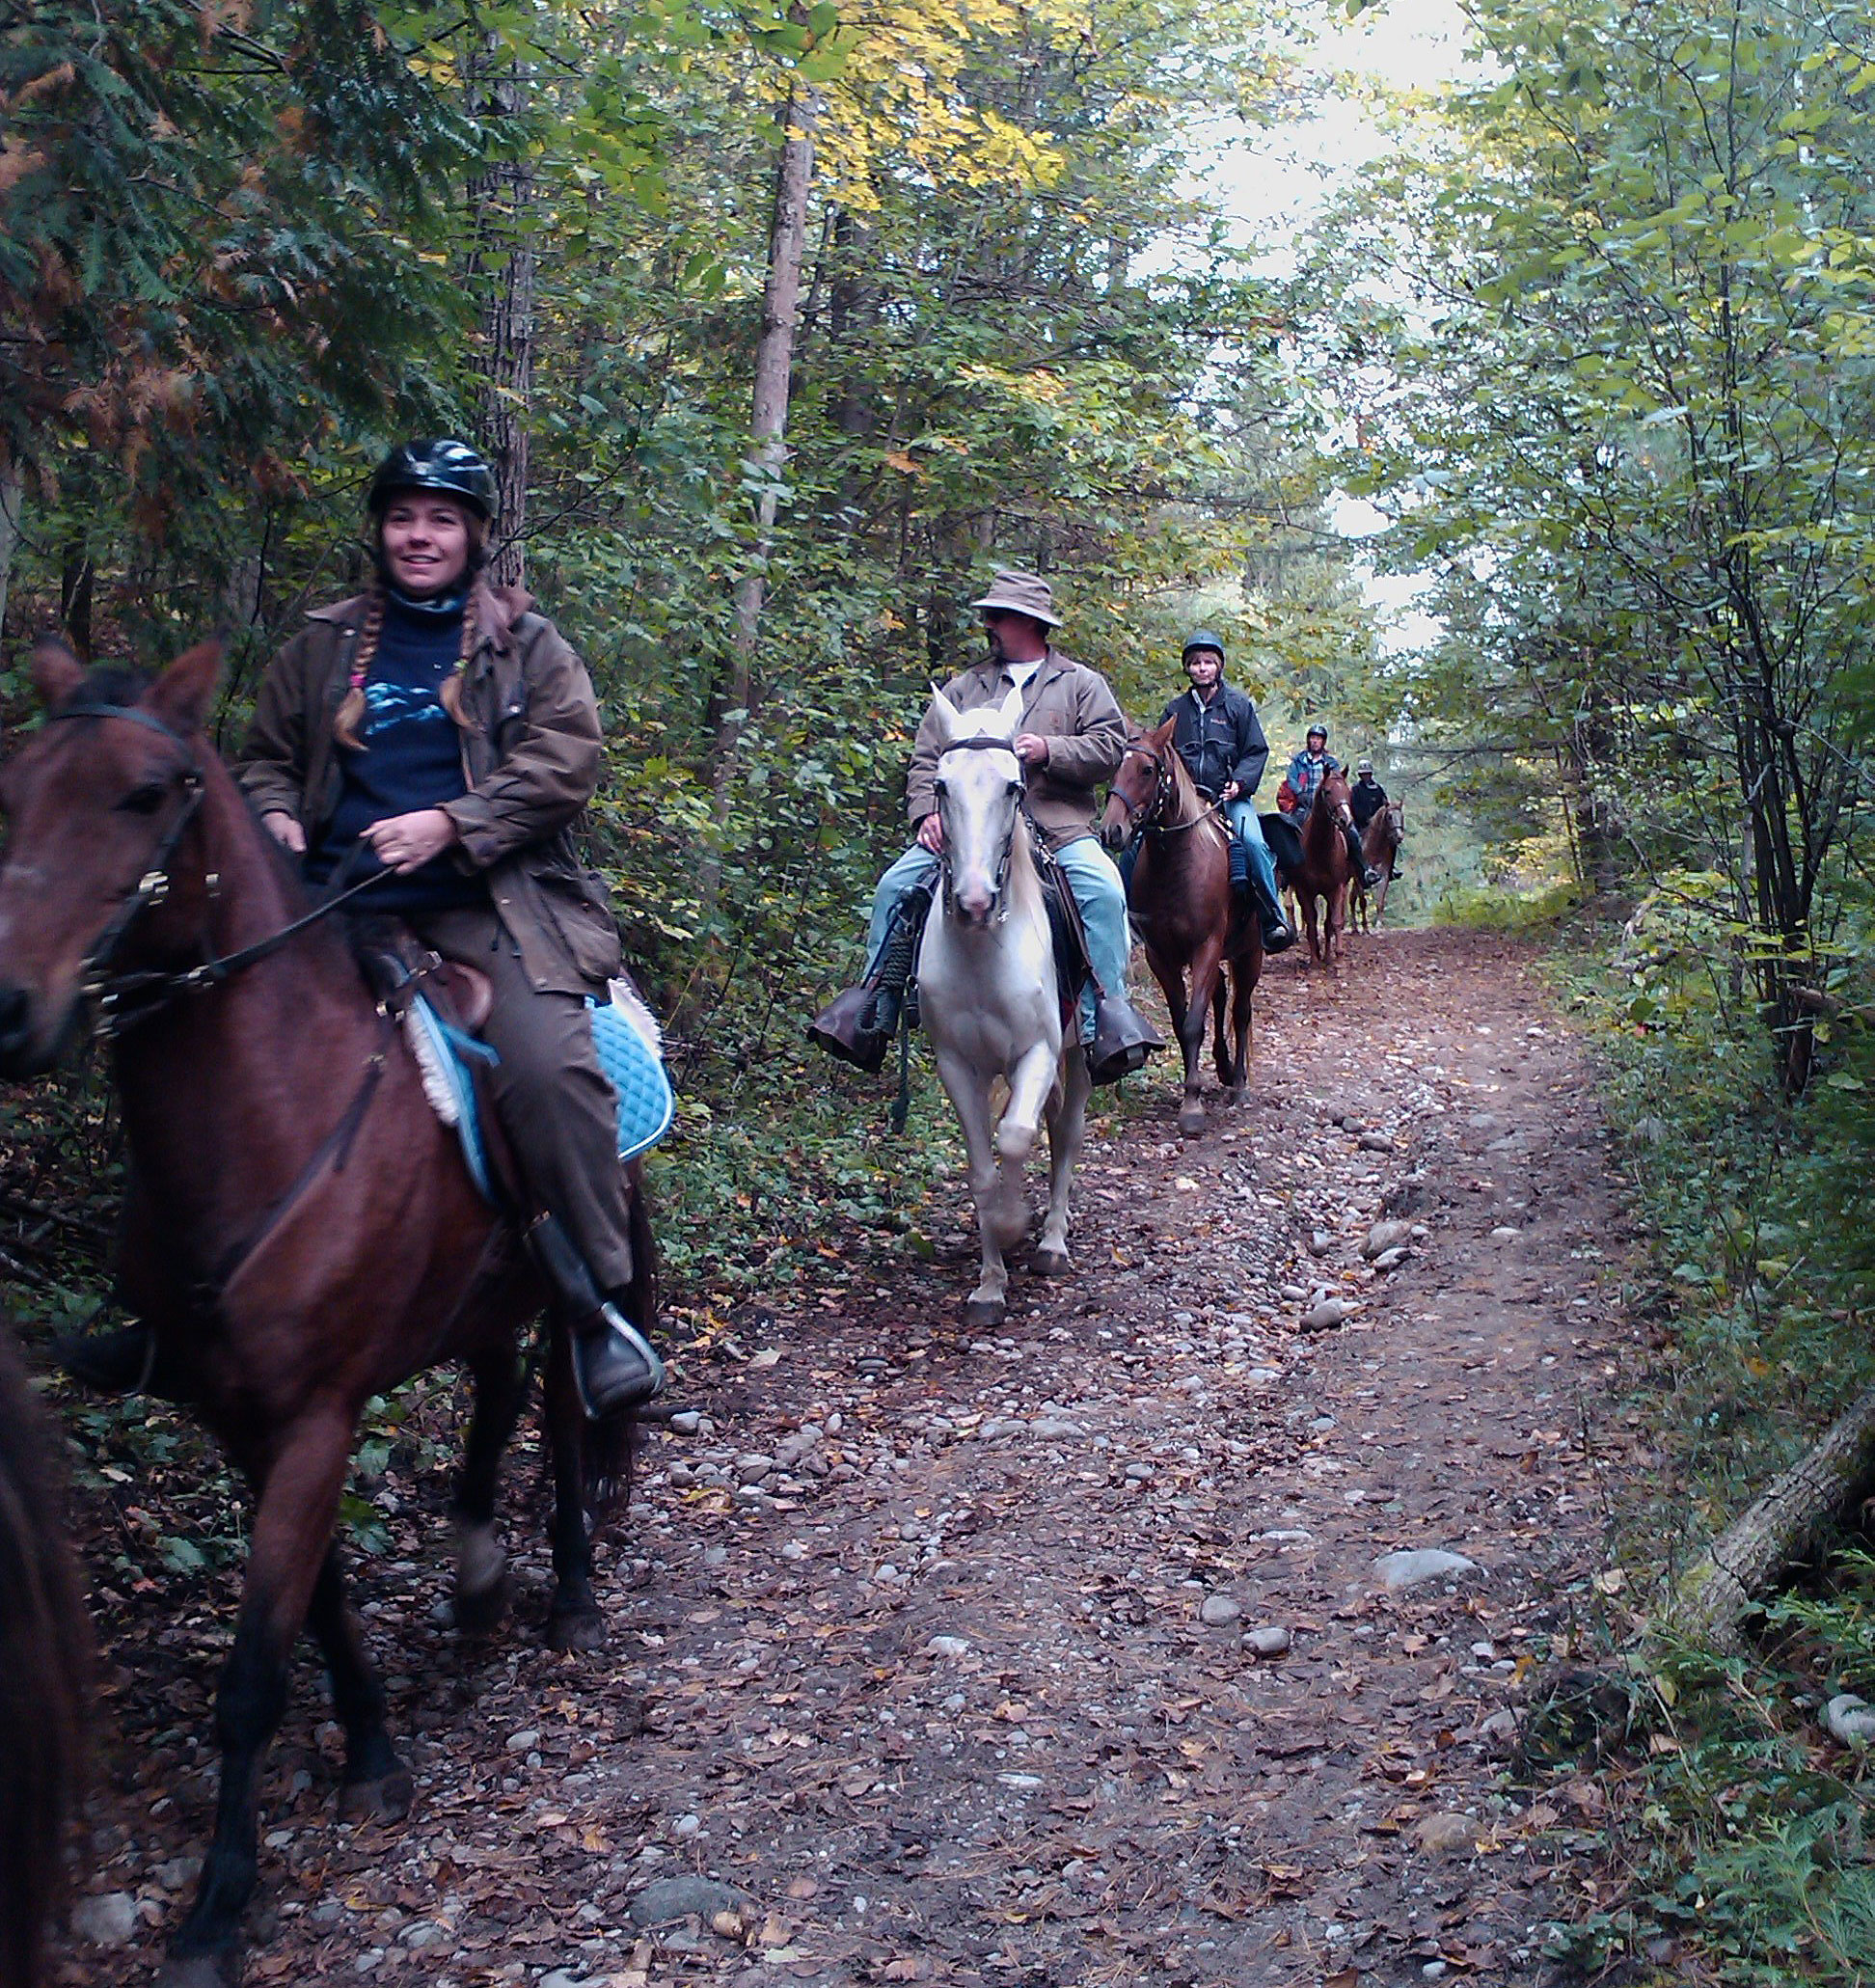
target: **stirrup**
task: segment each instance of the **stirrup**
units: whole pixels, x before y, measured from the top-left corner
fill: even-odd
[[[883,991],[868,984],[842,991],[807,1026],[807,1039],[826,1052],[871,1075],[882,1069],[889,1046],[890,1032],[878,1026],[879,1013],[885,999]],[[895,1010],[898,1002],[894,995],[892,1005]]]
[[[666,1376],[664,1362],[643,1335],[610,1299],[573,1332],[572,1364],[576,1387],[585,1418],[597,1420],[646,1405],[665,1390]]]

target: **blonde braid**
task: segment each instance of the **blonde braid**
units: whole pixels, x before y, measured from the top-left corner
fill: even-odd
[[[333,735],[340,745],[354,751],[366,750],[360,729],[367,711],[365,685],[381,638],[387,601],[383,581],[374,579],[370,589],[366,616],[352,663],[347,691],[334,717]]]

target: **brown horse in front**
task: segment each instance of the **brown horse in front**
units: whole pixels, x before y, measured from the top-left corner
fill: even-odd
[[[524,1402],[520,1335],[546,1298],[534,1270],[473,1185],[454,1139],[426,1103],[416,1064],[368,994],[346,945],[330,922],[315,923],[236,973],[177,976],[277,936],[310,912],[302,886],[201,732],[220,668],[216,645],[191,649],[148,687],[118,671],[90,675],[63,644],[41,643],[33,661],[49,722],[0,772],[11,833],[0,867],[0,1076],[48,1070],[72,1040],[89,997],[120,995],[114,1062],[131,1166],[119,1277],[123,1298],[155,1333],[155,1384],[195,1407],[254,1489],[251,1548],[233,1645],[221,1677],[216,1721],[223,1756],[216,1829],[193,1909],[175,1939],[165,1983],[199,1988],[239,1979],[241,1916],[256,1885],[256,1787],[262,1754],[285,1704],[288,1653],[303,1623],[322,1648],[346,1742],[343,1806],[357,1813],[401,1814],[413,1791],[384,1726],[385,1698],[347,1601],[333,1528],[364,1403],[436,1361],[462,1359],[475,1378],[475,1409],[455,1495],[458,1619],[495,1615],[503,1584],[492,1520],[500,1457]],[[583,1424],[562,1323],[551,1325],[545,1409],[556,1482],[554,1643],[586,1648],[603,1633],[590,1581],[589,1486],[623,1481],[630,1427]],[[635,1196],[636,1316],[649,1320],[653,1298],[648,1224]]]
[[[1354,873],[1345,831],[1351,822],[1351,794],[1345,775],[1338,770],[1327,773],[1318,786],[1313,803],[1299,832],[1302,850],[1302,866],[1284,875],[1294,894],[1313,961],[1334,971],[1338,964],[1341,937],[1346,926],[1348,898]]]
[[[1178,1126],[1187,1135],[1202,1131],[1201,1067],[1207,1016],[1214,1021],[1214,1053],[1218,1077],[1234,1103],[1247,1095],[1253,992],[1263,967],[1264,946],[1259,919],[1235,906],[1229,872],[1228,829],[1204,800],[1172,743],[1176,718],[1128,741],[1102,820],[1102,837],[1111,845],[1137,831],[1142,841],[1128,890],[1129,913],[1165,997],[1183,1056],[1183,1100]],[[1226,1053],[1226,965],[1230,969],[1231,1045]]]

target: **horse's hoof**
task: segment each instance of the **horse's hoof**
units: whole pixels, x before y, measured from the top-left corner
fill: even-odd
[[[550,1649],[561,1653],[589,1653],[602,1649],[607,1644],[607,1627],[604,1614],[597,1608],[555,1612],[550,1618],[547,1630],[547,1643]]]
[[[1247,1084],[1230,1087],[1227,1091],[1227,1101],[1233,1107],[1241,1107],[1248,1103],[1249,1096]]]
[[[1187,1136],[1193,1136],[1202,1132],[1206,1125],[1206,1113],[1202,1104],[1194,1101],[1186,1104],[1179,1113],[1177,1122],[1180,1132]]]
[[[344,1783],[340,1789],[338,1811],[340,1820],[359,1823],[399,1821],[408,1814],[414,1802],[414,1781],[409,1771],[400,1767],[378,1779]]]
[[[240,1946],[221,1950],[168,1958],[156,1978],[156,1988],[239,1988],[243,1973],[243,1954]]]
[[[469,1592],[458,1588],[451,1601],[455,1625],[461,1633],[474,1636],[487,1635],[498,1629],[507,1617],[510,1598],[508,1582],[503,1577],[478,1592]]]
[[[1046,1278],[1068,1275],[1072,1268],[1070,1254],[1065,1250],[1039,1249],[1034,1253],[1029,1266],[1031,1274]]]
[[[966,1300],[964,1309],[964,1321],[967,1327],[984,1328],[1000,1324],[1006,1321],[1007,1305],[1003,1299],[987,1299],[973,1296]]]

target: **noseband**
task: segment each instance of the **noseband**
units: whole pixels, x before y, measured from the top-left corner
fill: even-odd
[[[95,1034],[108,1042],[123,1027],[146,1018],[179,993],[216,985],[243,967],[265,957],[393,872],[384,868],[324,902],[312,912],[255,944],[176,972],[153,969],[113,975],[108,967],[142,913],[165,902],[173,885],[168,867],[182,837],[201,809],[206,793],[203,768],[188,738],[149,712],[138,707],[100,702],[70,703],[48,715],[47,723],[86,718],[124,720],[141,725],[172,743],[183,756],[174,774],[183,791],[183,803],[175,822],[164,831],[142,877],[116,908],[80,966],[80,996],[96,1007]],[[211,896],[219,890],[219,878],[210,872],[205,880]]]
[[[950,751],[965,749],[997,749],[1016,757],[1022,793],[1019,798],[1015,813],[1028,820],[1026,801],[1026,768],[1007,738],[980,734],[952,741],[939,755],[939,760]],[[1008,914],[1005,887],[1013,853],[1015,820],[1012,816],[1010,834],[1005,837],[992,882],[992,901],[996,922],[1004,922]],[[938,858],[945,915],[954,915],[955,907],[954,880],[950,855],[950,838],[947,832]]]

